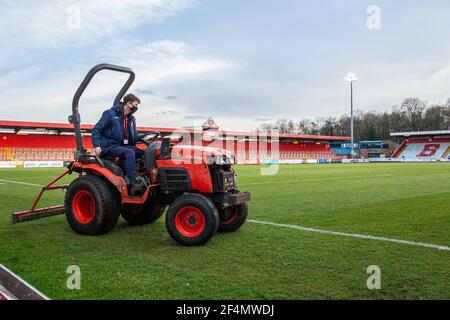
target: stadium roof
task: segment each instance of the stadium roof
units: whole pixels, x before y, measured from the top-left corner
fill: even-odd
[[[0,120],[0,129],[11,129],[18,133],[21,130],[42,130],[55,131],[59,133],[68,132],[73,132],[73,125],[62,123],[38,122],[18,121]],[[284,139],[292,139],[336,141],[350,141],[351,137],[337,136],[305,135],[296,134],[269,134],[272,137],[278,137]],[[156,127],[147,127],[141,126],[136,129],[141,132],[160,132],[164,134],[170,134],[174,132],[187,132],[191,134],[202,134],[210,131],[205,131],[197,129],[164,128]],[[268,134],[259,132],[231,131],[220,130],[210,132],[216,136],[230,136],[245,137],[268,136]],[[86,132],[91,132],[94,126],[90,124],[82,124],[81,129]]]
[[[433,135],[431,136],[442,135],[450,135],[450,130],[438,130],[436,131],[427,131],[407,132],[398,132],[392,133],[389,135],[394,136],[406,137],[415,136],[428,136]]]

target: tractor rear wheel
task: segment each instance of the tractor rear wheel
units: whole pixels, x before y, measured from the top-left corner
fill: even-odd
[[[185,193],[174,201],[168,210],[166,217],[166,227],[169,233],[175,241],[182,245],[189,246],[200,245],[206,243],[214,234],[217,231],[219,223],[219,216],[216,208],[212,201],[203,195],[197,194]]]
[[[218,232],[233,232],[238,230],[246,221],[248,214],[248,207],[247,203],[244,203],[228,208],[221,212],[220,216],[221,218],[219,225]]]
[[[116,226],[120,213],[120,209],[118,193],[109,183],[99,176],[89,174],[78,178],[72,182],[68,188],[65,199],[65,211],[67,220],[72,229],[77,233],[85,235],[96,235],[106,233],[110,231]]]
[[[141,205],[125,204],[121,213],[122,217],[131,225],[137,225],[137,226],[149,224],[154,222],[160,218],[164,212],[165,207],[160,205],[154,198],[150,198],[149,201]]]

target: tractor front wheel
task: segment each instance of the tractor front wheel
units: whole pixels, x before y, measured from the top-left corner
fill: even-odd
[[[233,232],[238,230],[246,221],[248,214],[248,207],[247,203],[243,203],[238,205],[230,207],[220,212],[220,222],[218,230],[220,232]]]
[[[95,235],[107,233],[116,226],[120,213],[120,208],[118,196],[118,192],[107,182],[103,178],[89,174],[78,178],[71,183],[67,191],[65,199],[65,211],[67,220],[72,229],[77,233],[85,235]]]
[[[200,245],[206,243],[214,234],[217,231],[219,223],[219,216],[217,210],[212,201],[203,195],[186,193],[175,200],[168,210],[166,217],[166,226],[169,233],[175,241],[182,245],[189,246]]]

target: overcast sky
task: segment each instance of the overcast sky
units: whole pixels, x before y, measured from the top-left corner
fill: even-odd
[[[445,102],[450,96],[450,43],[448,39],[450,2],[446,0],[423,1],[401,0],[392,1],[338,0],[305,1],[295,0],[75,0],[19,1],[0,0],[0,119],[66,122],[74,92],[90,67],[102,62],[114,63],[134,68],[138,76],[131,90],[142,97],[143,103],[137,115],[138,125],[172,127],[199,125],[211,115],[222,129],[255,129],[262,123],[282,117],[295,118],[323,116],[338,116],[349,111],[349,88],[343,77],[349,72],[355,72],[361,77],[355,88],[356,107],[363,110],[387,110],[409,96],[421,97],[431,103]],[[115,94],[124,80],[123,76],[105,72],[93,81],[80,105],[83,123],[95,123],[103,110],[110,107]],[[378,15],[371,5],[379,7],[381,20],[377,20]]]

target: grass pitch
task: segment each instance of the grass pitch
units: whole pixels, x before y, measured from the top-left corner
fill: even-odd
[[[13,181],[44,185],[64,169],[0,169],[0,262],[8,267],[53,299],[413,299],[450,299],[450,251],[379,241],[305,231],[249,222],[236,233],[215,235],[205,246],[188,248],[177,245],[165,230],[164,217],[149,226],[131,227],[121,218],[116,229],[106,235],[95,237],[80,236],[72,232],[63,215],[11,226],[10,217],[11,212],[29,209],[39,190],[37,186],[11,183]],[[450,163],[421,163],[409,164],[380,164],[284,165],[276,176],[260,176],[260,166],[236,166],[240,190],[252,192],[249,218],[254,220],[405,240],[450,246]],[[71,264],[81,267],[81,290],[70,290],[66,288],[67,269]],[[367,289],[367,269],[372,264],[381,268],[381,290]],[[42,205],[62,204],[63,192],[53,190],[43,199]]]

